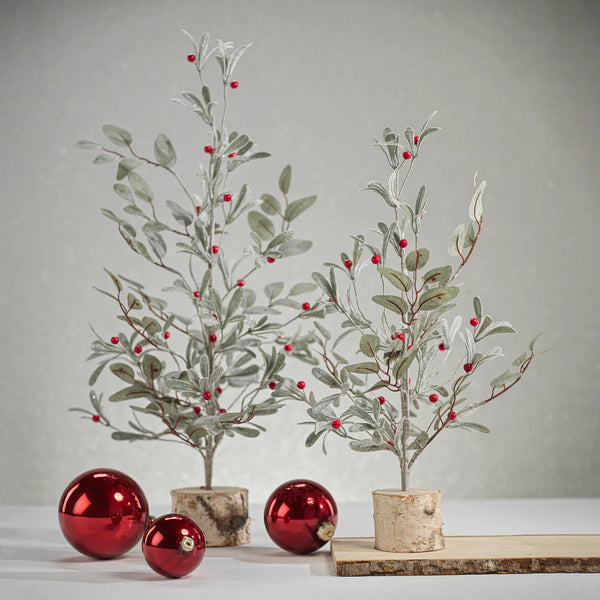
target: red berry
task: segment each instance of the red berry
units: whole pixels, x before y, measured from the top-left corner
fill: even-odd
[[[414,137],[414,144],[417,145],[419,141],[419,137],[420,136],[416,135]]]
[[[336,419],[332,421],[331,425],[333,429],[338,429],[340,428],[342,424],[340,420]]]
[[[239,82],[234,80],[230,83],[230,87],[233,89],[237,89],[239,86]]]
[[[479,324],[479,320],[475,317],[470,320],[470,325],[474,327],[475,327]]]
[[[408,240],[404,238],[399,240],[399,246],[402,248],[406,248],[408,244]]]
[[[196,414],[200,414],[201,410],[200,406],[197,406],[197,405],[193,407],[193,409]]]
[[[202,209],[201,206],[197,205],[199,206],[196,206],[196,210],[197,214],[201,214],[200,213]]]
[[[392,441],[387,441],[387,444],[393,447],[393,445],[394,445]]]
[[[457,418],[457,414],[453,411],[449,413],[448,418],[450,420],[455,420]]]
[[[378,397],[378,398],[380,405],[383,405],[384,404],[386,400],[385,397],[381,396]]]
[[[134,352],[137,354],[140,354],[142,351],[142,347],[140,345],[136,345],[134,348]]]
[[[223,195],[223,201],[228,202],[230,202],[232,199],[232,195],[228,193],[227,193]]]
[[[348,269],[349,269],[353,266],[353,262],[352,261],[348,259],[349,260],[344,261],[344,266]]]
[[[200,293],[199,291],[195,291],[194,290],[193,295],[195,298],[199,298],[200,297]]]
[[[119,337],[117,336],[113,336],[110,341],[111,341],[112,344],[115,345],[119,344]]]
[[[193,54],[188,54],[187,57],[187,61],[191,63],[194,63],[196,60],[196,56]]]
[[[406,336],[402,333],[399,333],[395,335],[396,339],[401,339],[399,340],[404,341],[405,337]]]
[[[272,257],[267,257],[266,259],[268,263],[272,264],[273,263],[277,260],[276,259]]]
[[[463,365],[463,367],[464,371],[468,373],[472,371],[473,370],[473,366],[471,363],[467,363]]]
[[[213,343],[217,341],[217,335],[213,334],[210,334],[209,336],[209,340],[212,344]]]
[[[217,254],[219,251],[219,246],[217,245],[213,245],[212,248],[212,252],[213,254]]]
[[[293,348],[294,347],[290,344],[286,344],[284,347],[284,350],[287,352],[291,352]]]
[[[410,159],[412,156],[410,152],[406,151],[404,151],[402,157],[406,160]]]
[[[371,258],[371,262],[374,264],[378,264],[381,262],[381,258],[377,255],[373,255]]]
[[[271,381],[269,384],[269,388],[272,390],[274,390],[276,387],[277,383],[275,381]]]
[[[438,401],[438,395],[434,393],[432,393],[429,397],[430,402],[434,403]]]
[[[442,343],[440,343],[438,347],[439,350],[441,351],[445,351],[446,349],[445,345]]]
[[[408,349],[412,348],[413,345],[411,344],[407,346],[407,350]]]
[[[222,408],[220,408],[219,411],[220,414],[223,414],[227,412],[226,409]]]
[[[206,145],[204,148],[205,153],[211,154],[214,152],[214,148],[210,145]]]
[[[219,395],[222,394],[223,391],[221,387],[217,387],[216,390],[216,391]]]
[[[205,400],[209,400],[213,397],[212,396],[211,392],[207,391],[203,393],[203,399]]]
[[[95,413],[92,417],[92,421],[96,423],[100,421],[100,416],[96,414]]]
[[[297,383],[297,387],[302,390],[303,389],[306,387],[306,383],[303,381],[298,381]]]
[[[232,152],[227,156],[230,158],[234,158],[236,156],[236,152]]]
[[[246,282],[242,279],[241,279],[237,281],[237,286],[240,287],[244,287],[245,283]]]
[[[302,305],[302,309],[306,311],[310,309],[310,304],[308,302],[304,302]]]
[[[164,339],[169,339],[171,334],[169,333],[171,332],[167,331],[164,334]]]

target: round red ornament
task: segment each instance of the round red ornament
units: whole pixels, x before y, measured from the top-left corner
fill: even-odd
[[[70,482],[62,494],[59,504],[59,525],[66,539],[76,550],[90,557],[104,559],[116,557],[130,550],[139,542],[147,525],[149,513],[147,499],[138,484],[128,476],[120,471],[109,469],[94,469],[80,475]]]
[[[205,552],[205,537],[197,523],[187,516],[172,513],[160,517],[151,522],[144,534],[142,542],[142,552],[147,563],[154,571],[166,577],[179,578],[191,573],[202,562]]]
[[[333,537],[338,518],[338,512],[336,504],[330,493],[321,485],[313,481],[300,479],[286,482],[279,486],[271,495],[266,504],[264,512],[264,520],[267,531],[272,540],[284,550],[298,554],[306,554],[318,549]]]

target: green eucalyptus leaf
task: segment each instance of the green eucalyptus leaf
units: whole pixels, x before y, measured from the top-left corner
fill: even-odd
[[[294,296],[312,292],[316,290],[317,286],[313,283],[309,282],[302,282],[292,286],[289,293],[290,296]]]
[[[435,283],[441,286],[445,286],[451,278],[453,270],[451,265],[447,265],[442,267],[438,267],[431,269],[423,275],[423,280],[424,284],[430,284]]]
[[[176,152],[171,142],[167,136],[161,133],[157,137],[154,144],[154,154],[158,163],[165,167],[172,167],[176,162]]]
[[[458,287],[452,286],[442,287],[431,289],[420,295],[417,310],[433,310],[457,297],[460,291]]]
[[[130,133],[124,129],[114,125],[107,124],[102,127],[103,132],[115,145],[120,146],[129,146],[132,142],[132,137]]]
[[[372,301],[381,306],[394,312],[398,314],[404,314],[409,311],[409,307],[407,302],[402,298],[398,296],[388,295],[377,295],[372,297]]]
[[[275,228],[272,221],[264,215],[256,211],[250,211],[248,215],[248,222],[252,231],[253,231],[264,241],[268,241],[275,236]]]
[[[159,377],[162,371],[162,364],[160,360],[156,357],[150,353],[146,353],[143,358],[142,363],[142,371],[147,381],[151,383],[155,381],[157,377]]]
[[[146,388],[139,385],[134,385],[124,388],[116,392],[109,397],[109,402],[115,402],[131,400],[132,399],[145,397],[148,398],[152,397],[151,391]]]
[[[113,363],[110,367],[110,371],[117,377],[127,383],[131,384],[135,382],[135,377],[134,372],[132,368],[126,364],[122,363]]]
[[[135,195],[145,201],[151,203],[153,199],[153,194],[148,184],[139,174],[134,171],[130,171],[127,176],[129,182],[133,190]]]
[[[407,293],[413,287],[413,283],[412,279],[405,274],[399,271],[383,266],[379,266],[377,269],[379,273],[380,273],[397,288]]]
[[[465,224],[459,224],[456,228],[448,244],[448,253],[452,256],[458,256],[460,251],[464,247],[465,235]]]
[[[344,369],[348,372],[353,373],[370,374],[379,372],[379,367],[377,363],[373,362],[363,362],[345,366]]]
[[[119,161],[117,170],[116,179],[119,181],[123,179],[129,175],[129,173],[143,164],[142,161],[135,158],[126,158]]]
[[[477,189],[474,194],[469,208],[469,216],[473,221],[480,222],[482,217],[483,209],[483,193],[486,187],[486,182],[483,180]]]
[[[474,296],[473,301],[473,306],[475,315],[479,321],[482,319],[482,306],[480,298],[478,296]]]
[[[271,301],[279,295],[280,295],[284,288],[284,282],[275,282],[268,284],[264,289],[264,293]]]
[[[291,183],[291,176],[292,174],[290,165],[287,165],[282,171],[280,175],[279,182],[279,188],[283,194],[288,194]]]
[[[429,257],[429,250],[425,248],[420,248],[409,253],[406,258],[406,268],[410,271],[414,271],[423,268],[428,261]]]
[[[313,367],[312,371],[311,371],[314,377],[321,382],[330,387],[336,388],[340,386],[339,385],[335,378],[328,372],[321,368],[317,367]]]
[[[275,215],[281,213],[282,209],[281,204],[278,199],[273,196],[269,194],[263,194],[261,197],[262,202],[261,204],[261,208],[266,214],[271,215]]]
[[[93,164],[106,164],[112,162],[116,159],[116,155],[112,154],[103,153],[96,156],[93,161]]]
[[[117,195],[126,200],[133,202],[133,194],[130,188],[126,185],[119,183],[113,184],[113,189]]]
[[[314,204],[317,198],[316,196],[310,196],[291,202],[286,208],[284,215],[285,220],[289,222],[294,220]]]
[[[182,207],[176,202],[171,200],[167,200],[166,204],[170,210],[174,219],[179,222],[186,226],[191,225],[194,220],[194,216],[189,212]]]
[[[361,352],[367,356],[372,357],[376,355],[380,348],[380,341],[378,336],[371,334],[366,334],[361,337],[359,344]]]
[[[283,255],[284,257],[288,257],[298,255],[307,252],[312,246],[312,241],[306,240],[293,239],[281,245],[278,249]]]

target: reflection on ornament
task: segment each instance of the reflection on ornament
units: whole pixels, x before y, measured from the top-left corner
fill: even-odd
[[[126,552],[136,545],[141,538],[148,521],[148,503],[142,490],[135,481],[120,471],[109,469],[95,469],[84,473],[73,480],[65,489],[59,502],[59,525],[67,541],[78,551],[93,558],[113,558]]]
[[[271,494],[265,506],[264,517],[265,526],[272,540],[284,550],[298,554],[306,554],[318,549],[333,537],[337,523],[338,516],[336,503],[330,493],[322,486],[314,481],[306,480],[292,480],[281,485]]]

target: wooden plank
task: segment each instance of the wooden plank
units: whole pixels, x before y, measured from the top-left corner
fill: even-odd
[[[394,553],[375,550],[373,538],[334,538],[331,543],[332,558],[338,576],[395,575],[438,575],[520,573],[600,573],[600,535],[518,535],[514,536],[469,536],[445,537],[446,547],[437,551],[413,553]]]

